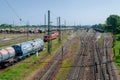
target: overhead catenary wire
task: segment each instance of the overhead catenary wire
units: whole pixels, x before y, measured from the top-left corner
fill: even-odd
[[[22,20],[19,16],[15,10],[10,4],[7,0],[4,0],[5,2],[11,10],[16,16],[21,22]]]
[[[57,26],[57,22],[56,19],[60,16],[58,16],[51,11],[51,13],[52,19],[50,20],[54,20],[54,23],[55,21]],[[65,20],[62,16],[61,19],[61,24],[62,22],[64,26],[64,21],[66,21],[66,18]]]
[[[22,22],[26,24],[23,20],[18,14],[17,12],[11,5],[7,0],[3,0],[8,6],[12,12],[13,12],[20,22]]]

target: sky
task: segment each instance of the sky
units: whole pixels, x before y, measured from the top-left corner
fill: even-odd
[[[44,15],[48,16],[47,15],[48,10],[50,10],[51,20],[51,24],[56,25],[57,23],[57,17],[61,17],[61,24],[65,24],[64,23],[66,20],[66,25],[92,25],[101,23],[104,24],[106,20],[106,18],[113,14],[119,15],[120,17],[120,0],[0,0],[0,24],[6,23],[7,24],[12,24],[14,23],[16,25],[27,25],[25,24],[34,25],[43,25],[44,23]],[[21,21],[20,22],[20,17],[23,20]],[[15,16],[18,15],[19,17]],[[9,5],[7,3],[8,1]],[[11,8],[12,6],[12,10]]]

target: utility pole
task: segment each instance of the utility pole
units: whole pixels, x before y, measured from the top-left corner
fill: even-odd
[[[59,18],[57,16],[57,31],[59,31],[59,26],[58,28],[59,24]]]
[[[11,28],[10,26],[10,33],[13,33],[11,31],[14,27],[14,21],[13,19],[13,24]]]
[[[27,22],[27,39],[28,41],[29,31],[29,27],[28,29],[29,26],[29,22]]]
[[[66,20],[64,20],[64,27],[66,33]]]
[[[13,28],[14,26],[14,19],[13,21]]]
[[[60,17],[58,18],[59,26],[59,39],[58,40],[60,44],[61,42],[61,24]]]
[[[64,26],[66,29],[66,20],[64,20]]]
[[[48,53],[51,54],[51,45],[50,34],[51,36],[50,31],[50,10],[48,10],[48,38],[49,36],[48,43]]]
[[[44,16],[44,21],[45,31],[46,33],[46,13]]]

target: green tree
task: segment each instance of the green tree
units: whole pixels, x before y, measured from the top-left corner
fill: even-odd
[[[106,23],[107,25],[105,29],[108,31],[112,32],[114,34],[118,33],[119,31],[120,33],[120,27],[119,29],[120,23],[120,16],[116,15],[111,15],[107,18]]]

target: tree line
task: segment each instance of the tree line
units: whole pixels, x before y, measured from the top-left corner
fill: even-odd
[[[108,32],[110,32],[114,34],[119,34],[120,32],[120,16],[116,15],[110,15],[106,20],[105,24],[98,24],[91,26],[94,28],[99,28],[104,30]]]

